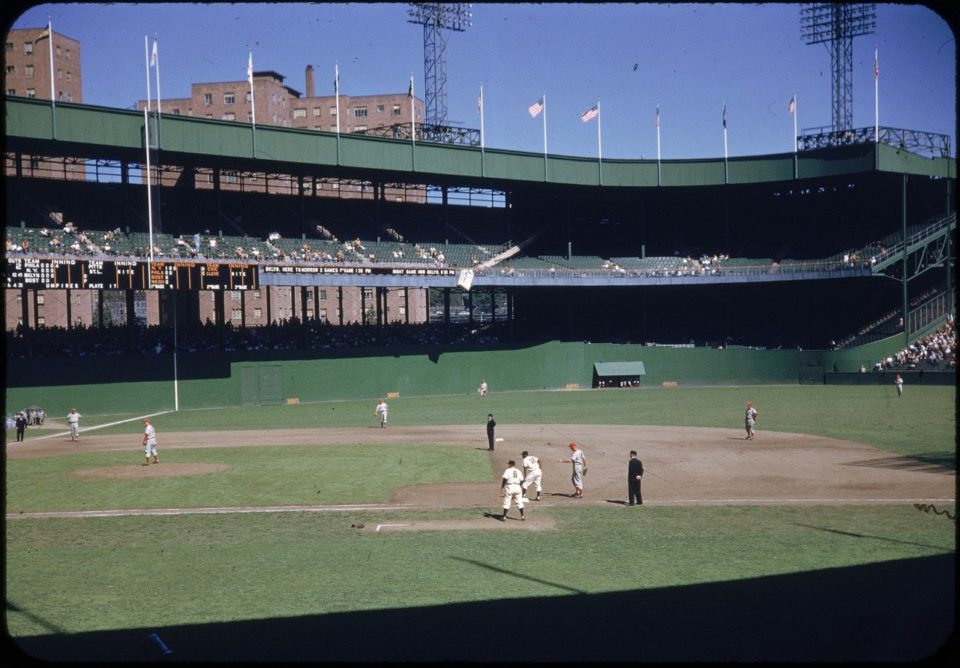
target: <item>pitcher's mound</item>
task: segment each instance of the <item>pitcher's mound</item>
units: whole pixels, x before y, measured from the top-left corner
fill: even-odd
[[[83,478],[112,479],[124,478],[167,477],[200,475],[218,472],[226,470],[231,467],[225,464],[193,463],[162,463],[145,466],[141,464],[135,465],[106,467],[72,472],[71,475]]]

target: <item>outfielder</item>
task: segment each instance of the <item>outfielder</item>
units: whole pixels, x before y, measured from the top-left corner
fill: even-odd
[[[381,399],[378,404],[375,410],[375,414],[378,418],[380,423],[380,428],[385,428],[388,420],[388,407],[385,400]]]
[[[516,462],[513,460],[508,460],[508,468],[504,471],[501,482],[501,495],[503,498],[503,512],[501,516],[497,518],[500,521],[505,521],[507,513],[513,501],[519,510],[521,522],[525,520],[523,498],[523,491],[521,485],[523,479],[523,475],[515,466]]]
[[[145,426],[144,430],[143,441],[145,456],[145,462],[143,466],[148,466],[150,462],[150,456],[152,455],[154,460],[153,464],[158,464],[157,446],[155,429],[148,417],[143,420]]]
[[[527,491],[531,484],[535,485],[537,493],[535,500],[540,502],[542,489],[542,472],[540,466],[539,458],[533,455],[529,455],[527,451],[522,451],[522,466],[524,470],[524,480],[522,484],[523,496],[526,500]]]

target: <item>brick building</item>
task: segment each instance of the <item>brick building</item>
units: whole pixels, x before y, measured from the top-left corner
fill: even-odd
[[[57,327],[91,326],[132,321],[153,325],[160,321],[159,293],[144,290],[126,296],[118,290],[5,290],[5,327],[12,331],[19,325]],[[233,291],[223,293],[222,316],[236,326],[256,326],[296,318],[326,321],[333,325],[376,321],[372,313],[377,296],[374,288],[329,286],[307,289],[272,286],[249,292]],[[4,88],[7,95],[50,99],[50,55],[52,46],[56,101],[83,103],[80,42],[43,28],[10,30],[6,35]],[[305,74],[306,95],[285,84],[283,75],[272,71],[253,72],[254,108],[257,124],[335,132],[337,128],[336,96],[316,96],[313,66],[307,66]],[[247,80],[192,84],[190,97],[161,100],[162,113],[246,123],[251,123],[250,86]],[[410,122],[411,103],[418,123],[423,122],[424,101],[403,93],[362,96],[339,95],[340,132],[346,133]],[[422,323],[427,319],[427,289],[390,288],[380,295],[384,322]],[[85,167],[82,161],[53,165],[43,156],[23,156],[20,168],[24,177],[85,179]],[[284,194],[297,192],[295,180],[257,179],[255,175],[226,175],[221,187]],[[335,179],[314,180],[315,194],[346,198],[369,196],[369,186]],[[198,321],[216,320],[216,293],[206,290],[197,296]],[[423,188],[393,188],[386,186],[380,196],[395,200],[424,202]],[[213,188],[212,177],[198,170],[196,188]],[[176,169],[165,168],[161,185],[173,183],[179,175]],[[5,155],[5,174],[15,174],[17,168],[10,153]],[[146,100],[139,100],[138,108],[143,109]]]

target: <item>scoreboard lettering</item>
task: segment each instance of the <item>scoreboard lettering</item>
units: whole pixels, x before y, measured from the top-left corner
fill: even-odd
[[[33,257],[6,257],[6,288],[57,289],[132,289],[136,290],[159,289],[188,290],[250,290],[258,288],[257,265],[240,262],[195,262],[160,260],[152,262],[137,260],[106,260]]]

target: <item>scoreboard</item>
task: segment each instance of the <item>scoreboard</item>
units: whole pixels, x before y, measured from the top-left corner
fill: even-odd
[[[136,290],[159,289],[190,290],[250,290],[258,288],[257,264],[241,262],[180,261],[158,260],[151,262],[140,260],[113,260],[36,257],[6,257],[6,288],[63,289],[131,289]]]

